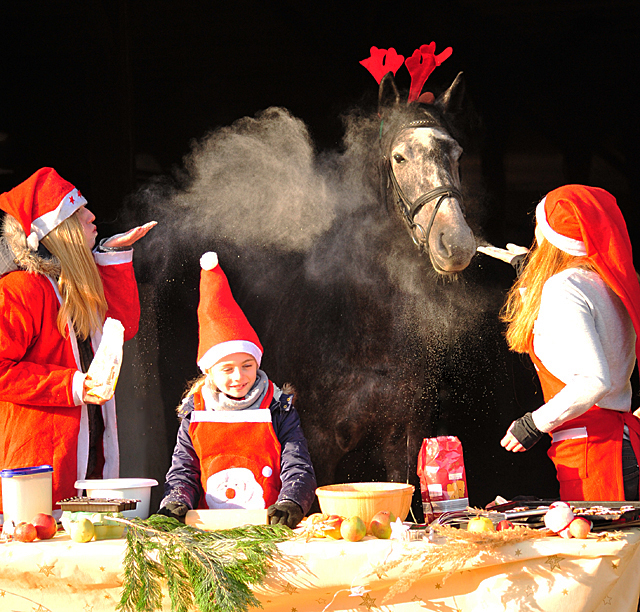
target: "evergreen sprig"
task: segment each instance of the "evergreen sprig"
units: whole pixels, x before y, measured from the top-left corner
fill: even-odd
[[[166,582],[173,612],[187,612],[195,607],[202,612],[243,612],[252,607],[262,607],[249,586],[262,583],[269,569],[271,561],[279,555],[276,544],[291,536],[291,530],[283,525],[263,526],[249,526],[217,531],[204,531],[194,527],[184,525],[175,519],[159,515],[153,515],[148,519],[119,520],[127,525],[127,549],[124,561],[124,580],[122,596],[117,608],[121,612],[153,612],[162,608],[162,581]]]

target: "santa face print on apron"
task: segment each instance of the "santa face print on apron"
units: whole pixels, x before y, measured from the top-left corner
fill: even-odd
[[[214,509],[263,509],[276,502],[281,487],[280,474],[280,445],[273,428],[269,407],[273,394],[272,383],[260,408],[234,411],[218,411],[204,410],[204,403],[199,393],[194,397],[195,408],[191,414],[190,436],[200,461],[201,479],[204,495],[199,507]]]

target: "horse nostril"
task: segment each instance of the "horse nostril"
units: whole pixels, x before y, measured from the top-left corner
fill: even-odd
[[[437,248],[436,250],[441,257],[445,259],[452,259],[454,255],[454,247],[451,241],[447,240],[446,233],[442,232],[438,235],[437,244]]]

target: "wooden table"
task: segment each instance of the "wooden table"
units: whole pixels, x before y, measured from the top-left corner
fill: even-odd
[[[640,586],[640,528],[622,530],[619,540],[566,540],[556,537],[536,539],[502,547],[481,562],[474,561],[444,580],[446,568],[422,577],[407,591],[382,602],[399,575],[398,570],[384,571],[385,562],[416,550],[423,542],[408,543],[367,538],[359,543],[323,540],[289,541],[280,545],[283,556],[269,574],[266,584],[255,592],[266,611],[291,612],[353,611],[442,612],[512,611],[587,612],[636,612]],[[27,543],[0,543],[0,610],[10,612],[113,612],[120,597],[125,540],[113,540],[79,544],[60,534],[50,541]],[[171,608],[165,598],[165,611]]]

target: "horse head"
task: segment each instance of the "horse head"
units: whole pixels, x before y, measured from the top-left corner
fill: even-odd
[[[460,72],[449,88],[432,103],[426,104],[419,101],[402,104],[392,73],[388,72],[381,80],[379,90],[379,115],[381,119],[380,137],[382,173],[386,180],[386,196],[388,207],[396,211],[406,225],[413,241],[420,250],[429,254],[433,268],[440,274],[454,274],[467,268],[476,250],[475,237],[466,222],[459,173],[459,162],[463,149],[452,135],[451,119],[459,109],[464,92],[464,81]]]

